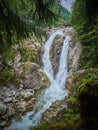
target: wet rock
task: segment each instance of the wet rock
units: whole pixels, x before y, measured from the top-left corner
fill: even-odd
[[[46,110],[42,116],[42,118],[41,122],[52,122],[58,119],[59,118],[58,115],[60,112],[61,114],[63,110],[66,110],[67,106],[67,96],[64,100],[60,101],[58,101],[54,102],[50,108]]]
[[[42,87],[43,86],[49,87],[50,86],[50,82],[47,76],[43,70],[41,69],[38,70],[41,75],[43,83]]]

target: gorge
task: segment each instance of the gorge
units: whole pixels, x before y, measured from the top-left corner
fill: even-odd
[[[52,33],[49,38],[45,44],[45,49],[44,53],[42,57],[43,61],[43,68],[45,72],[51,83],[50,87],[47,88],[38,100],[35,106],[33,111],[27,113],[25,116],[21,117],[21,120],[17,122],[18,121],[13,120],[11,126],[7,128],[4,129],[7,130],[22,130],[20,129],[28,130],[30,126],[34,126],[38,124],[40,120],[42,115],[52,104],[54,102],[58,100],[63,100],[68,94],[65,89],[65,84],[68,71],[68,49],[69,43],[71,39],[69,35],[66,35],[66,37],[63,32],[65,31],[66,33],[66,28],[65,30],[61,29],[60,29],[55,32]],[[62,50],[60,55],[60,59],[59,68],[58,72],[54,80],[54,76],[53,71],[50,59],[49,52],[50,48],[53,43],[53,41],[56,35],[61,35],[62,39],[65,36],[65,38],[63,44]],[[41,109],[38,109],[39,108]]]

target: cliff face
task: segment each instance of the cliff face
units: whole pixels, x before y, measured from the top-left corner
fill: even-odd
[[[45,87],[49,86],[50,83],[47,77],[41,69],[41,52],[42,48],[40,43],[38,42],[33,39],[30,41],[24,41],[17,45],[15,45],[10,48],[0,56],[0,74],[1,72],[0,79],[0,128],[4,127],[4,126],[9,124],[12,118],[17,118],[21,117],[22,114],[33,109],[36,101],[36,99],[34,96],[39,89]],[[32,40],[34,40],[33,43],[32,45]]]

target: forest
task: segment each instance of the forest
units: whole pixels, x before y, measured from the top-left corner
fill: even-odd
[[[71,41],[73,44],[69,43],[69,48],[74,50],[74,47],[78,42],[81,46],[82,53],[79,55],[78,66],[68,77],[69,79],[66,80],[66,86],[70,85],[68,90],[69,94],[68,99],[61,101],[61,104],[57,103],[53,110],[57,111],[56,109],[63,105],[67,105],[67,109],[66,107],[58,112],[55,118],[52,113],[52,117],[50,121],[45,120],[40,123],[36,126],[30,126],[27,130],[98,130],[98,13],[97,0],[75,0],[72,6],[72,13],[62,6],[60,0],[0,0],[0,96],[0,130],[15,130],[12,126],[8,128],[11,123],[11,120],[15,118],[17,122],[26,112],[30,111],[35,108],[32,104],[35,104],[36,100],[36,97],[40,98],[39,94],[42,89],[46,90],[52,82],[42,69],[43,64],[41,60],[45,49],[44,44],[53,30],[60,29],[68,28],[68,31],[65,31],[66,36],[63,36],[63,39],[67,37],[67,35],[71,35],[72,38]],[[57,60],[60,55],[63,40],[60,37],[58,32],[53,42],[54,44],[50,49],[50,61],[53,67],[53,72],[56,75],[58,67],[56,68],[57,63],[59,65]],[[73,66],[72,62],[69,57],[68,65]],[[46,113],[51,112],[51,106],[50,109],[45,111]],[[72,54],[73,50],[67,52]],[[35,110],[38,111],[42,105]],[[21,130],[22,127],[18,129],[18,126],[16,130]],[[38,90],[34,89],[38,87]],[[70,67],[68,69],[70,72]],[[11,95],[10,93],[14,93]],[[32,118],[32,114],[30,118]],[[56,61],[53,60],[56,59]],[[44,118],[44,116],[41,117]]]

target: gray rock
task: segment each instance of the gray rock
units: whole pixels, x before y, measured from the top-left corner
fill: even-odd
[[[42,78],[38,71],[38,65],[34,63],[29,63],[27,64],[28,66],[27,70],[22,81],[22,83],[25,89],[26,87],[26,89],[29,88],[36,89],[37,88],[41,88],[43,83]]]
[[[6,107],[7,106],[2,103],[0,103],[0,115],[1,115],[5,114],[7,109]]]
[[[10,107],[6,108],[8,109],[6,114],[2,116],[3,119],[7,119],[13,117],[13,116],[15,113],[15,112],[14,108]]]
[[[12,98],[10,97],[8,98],[7,98],[3,101],[6,103],[11,103],[12,102]]]

